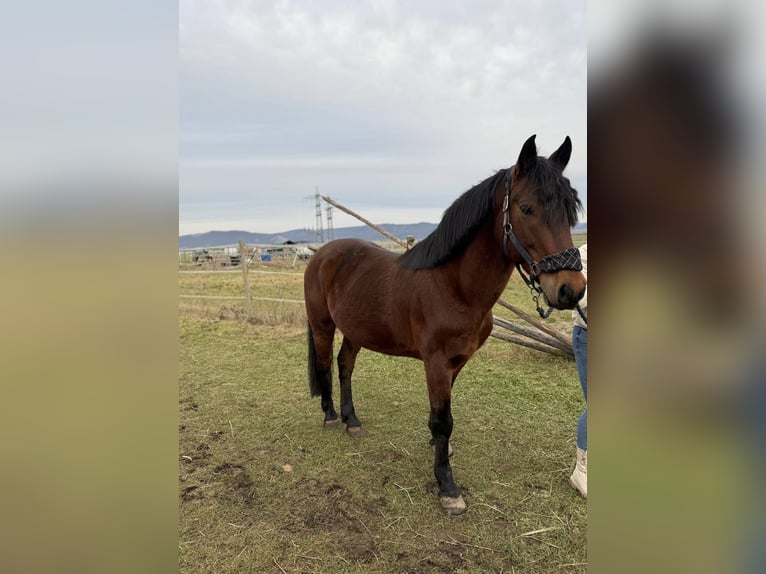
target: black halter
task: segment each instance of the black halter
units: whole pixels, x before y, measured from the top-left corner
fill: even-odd
[[[552,307],[548,304],[548,309],[544,311],[539,302],[539,296],[543,292],[538,278],[541,273],[550,273],[565,270],[581,271],[583,267],[578,249],[574,247],[567,248],[559,252],[546,256],[538,262],[534,261],[529,253],[522,245],[513,232],[512,225],[510,221],[510,196],[512,184],[511,169],[507,169],[505,177],[505,193],[503,203],[503,227],[504,233],[503,248],[505,256],[508,257],[507,241],[510,240],[517,251],[529,267],[529,277],[524,271],[520,263],[516,263],[516,268],[525,283],[529,288],[538,313],[544,319],[551,315]]]

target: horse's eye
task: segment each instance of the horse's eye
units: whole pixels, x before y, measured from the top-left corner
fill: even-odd
[[[531,207],[525,204],[523,204],[519,206],[521,210],[524,215],[530,215],[534,212],[533,211]]]

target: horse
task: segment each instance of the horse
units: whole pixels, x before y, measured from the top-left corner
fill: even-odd
[[[583,205],[563,173],[573,148],[569,136],[549,158],[538,156],[534,134],[523,145],[517,161],[511,168],[502,169],[462,194],[445,212],[434,232],[401,255],[358,239],[339,239],[326,243],[313,254],[304,272],[304,290],[308,329],[308,377],[311,396],[320,396],[325,428],[338,428],[345,422],[348,434],[358,437],[367,434],[353,407],[351,379],[357,354],[363,348],[383,354],[415,358],[424,362],[430,407],[429,426],[434,448],[434,468],[440,503],[450,516],[462,514],[467,508],[450,466],[452,428],[451,390],[462,368],[490,335],[493,323],[492,310],[515,268],[527,274],[551,308],[572,310],[583,295],[586,283],[577,249],[572,246],[571,230]],[[340,385],[340,421],[332,397],[333,340],[337,328],[344,337],[337,357]]]

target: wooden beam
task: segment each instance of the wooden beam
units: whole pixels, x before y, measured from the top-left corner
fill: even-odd
[[[572,344],[565,344],[558,340],[540,331],[511,322],[496,316],[492,318],[495,325],[535,340],[539,342],[559,349],[573,356]]]
[[[408,243],[396,237],[384,229],[368,220],[356,213],[331,199],[329,196],[321,196],[324,201],[346,213],[356,218],[404,248],[409,249]]]
[[[529,315],[519,308],[507,302],[502,299],[498,299],[497,303],[513,312],[518,316],[537,328],[566,345],[571,345],[571,341],[565,336],[556,330],[549,327],[539,320]]]
[[[500,333],[492,332],[490,336],[505,341],[555,355],[569,357],[570,355],[558,349],[526,339],[509,335],[505,335]]]

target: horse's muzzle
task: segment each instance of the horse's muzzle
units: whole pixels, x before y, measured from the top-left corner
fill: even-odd
[[[569,270],[556,273],[545,273],[541,274],[540,279],[541,288],[545,299],[549,306],[559,310],[574,309],[584,295],[586,287],[586,281],[584,275],[578,271],[567,271]]]
[[[584,295],[584,289],[580,290],[576,292],[569,284],[562,284],[558,290],[558,300],[559,308],[564,309],[569,309],[574,308]]]

